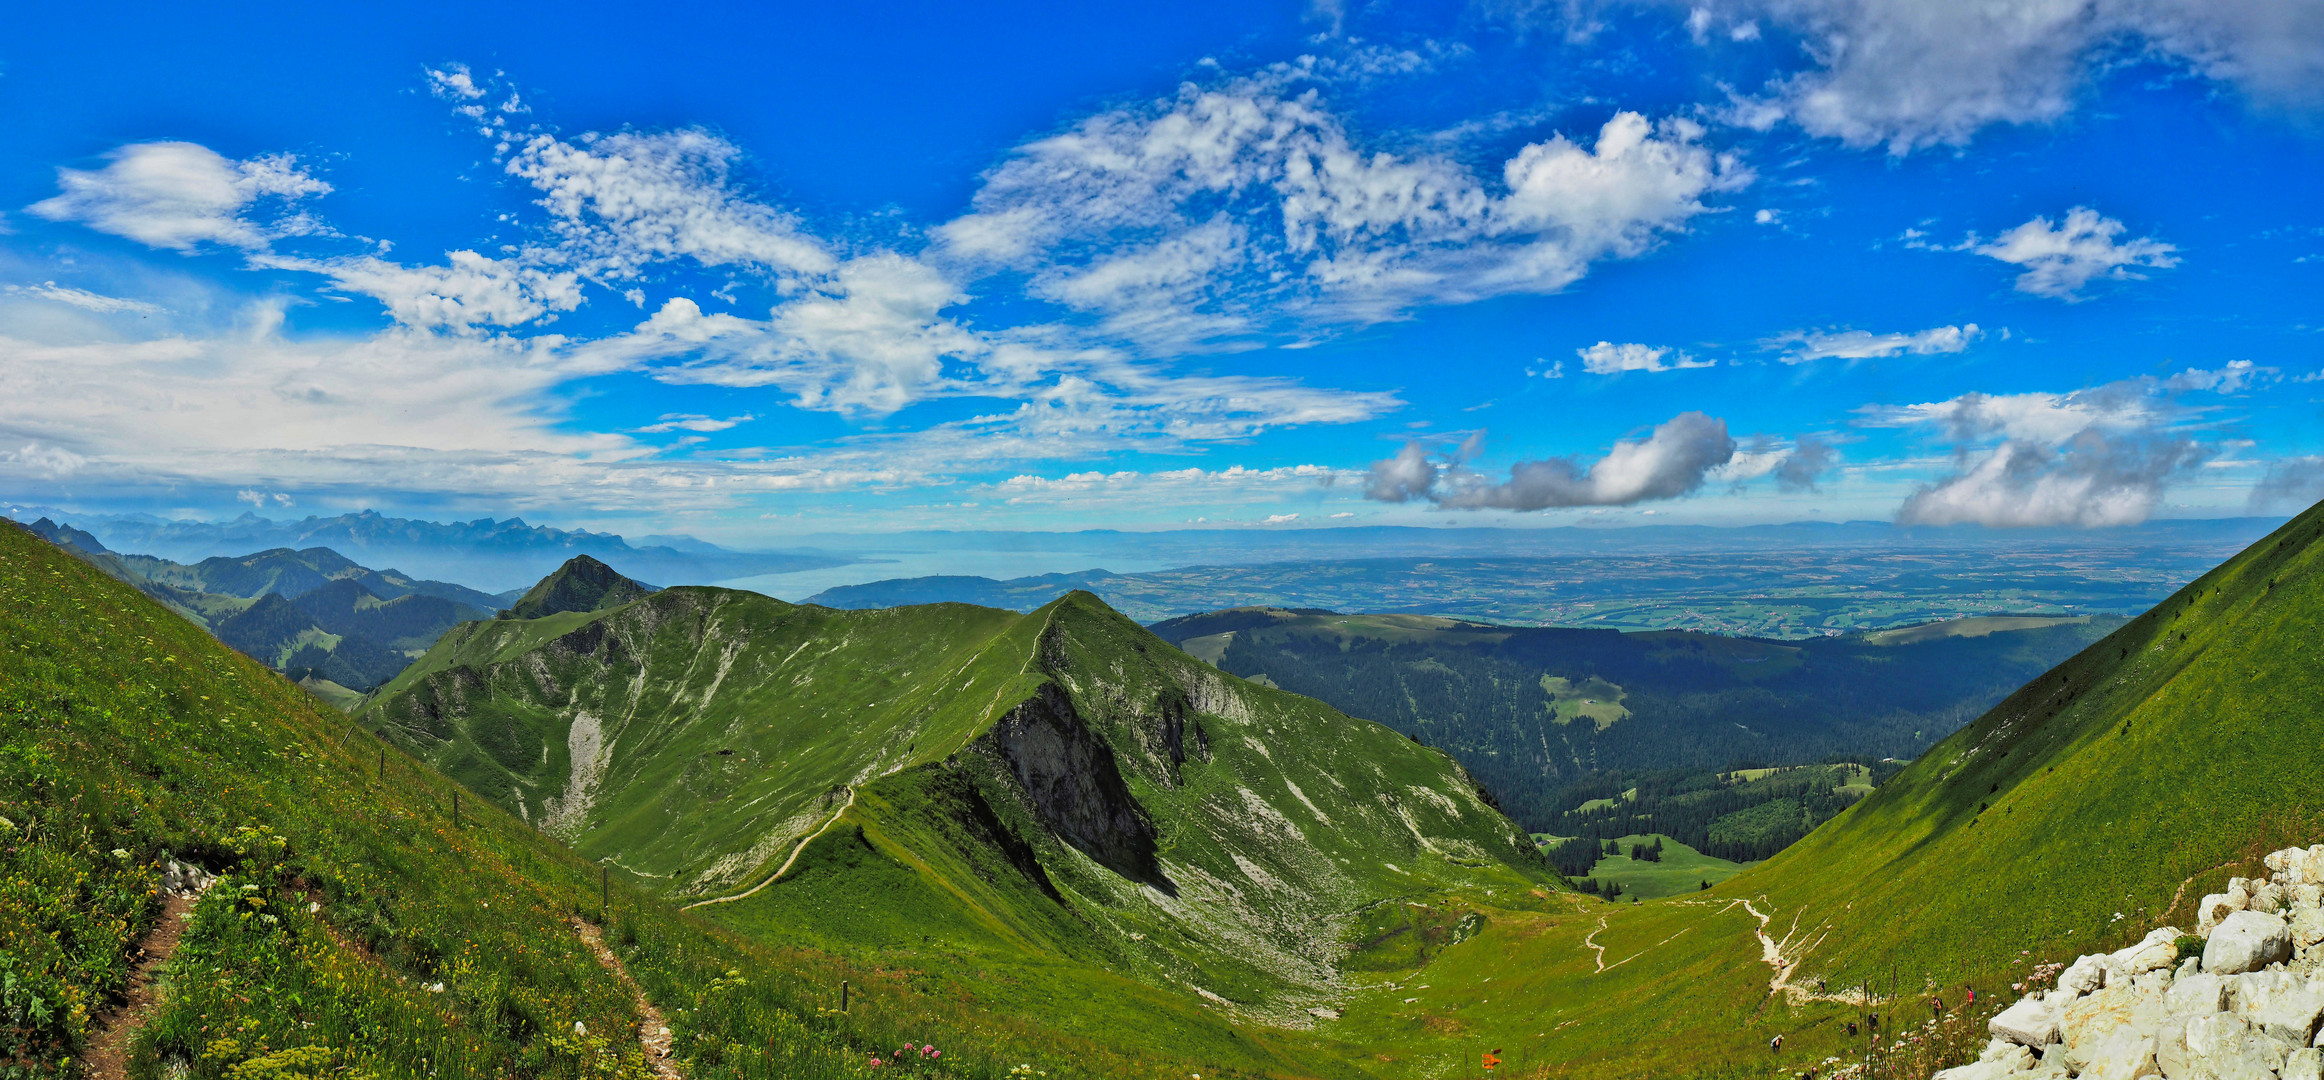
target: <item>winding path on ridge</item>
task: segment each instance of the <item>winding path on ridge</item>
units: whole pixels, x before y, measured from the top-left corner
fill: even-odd
[[[130,974],[124,1002],[99,1014],[92,1024],[92,1037],[81,1061],[85,1075],[95,1080],[126,1080],[129,1043],[161,1003],[155,976],[174,953],[202,891],[167,893],[160,918],[139,944],[140,957]]]
[[[741,893],[702,900],[684,906],[683,911],[709,905],[734,902],[752,896],[773,884],[789,871],[809,843],[818,838],[838,821],[855,804],[856,788],[851,785],[847,789],[847,798],[840,808],[818,828],[800,840],[790,855],[774,873],[754,887]]]

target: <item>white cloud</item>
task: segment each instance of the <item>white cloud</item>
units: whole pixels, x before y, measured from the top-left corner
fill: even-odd
[[[1711,470],[1707,475],[1709,481],[1738,485],[1770,475],[1776,476],[1779,487],[1786,491],[1815,490],[1818,482],[1837,458],[1831,446],[1812,436],[1802,435],[1788,444],[1772,438],[1760,437],[1736,451],[1728,462]]]
[[[1300,516],[1297,512],[1284,514],[1276,514],[1267,516],[1261,524],[1267,525],[1277,525],[1294,523]]]
[[[1616,113],[1586,146],[1561,134],[1524,147],[1500,164],[1499,192],[1465,165],[1437,152],[1361,146],[1320,95],[1333,84],[1329,65],[1311,58],[1207,85],[1188,84],[1170,99],[1100,113],[1057,135],[1024,145],[986,177],[969,214],[934,230],[942,258],[1025,271],[1032,294],[1094,316],[1103,331],[1156,348],[1180,350],[1293,328],[1399,319],[1413,307],[1563,289],[1600,259],[1634,257],[1709,209],[1704,198],[1748,184],[1752,174],[1735,159],[1702,146],[1703,129],[1687,120]]]
[[[1449,509],[1501,509],[1525,511],[1557,507],[1616,506],[1680,497],[1699,488],[1714,470],[1731,462],[1738,449],[1723,420],[1688,411],[1659,426],[1645,439],[1618,441],[1603,458],[1585,466],[1573,457],[1517,462],[1507,482],[1495,483],[1466,467],[1481,442],[1474,436],[1450,455],[1433,457],[1421,443],[1408,443],[1396,456],[1373,463],[1365,490],[1368,498],[1395,503],[1424,500]]]
[[[1715,366],[1716,360],[1694,360],[1682,351],[1666,363],[1664,358],[1673,354],[1674,350],[1668,347],[1656,347],[1639,344],[1616,344],[1605,340],[1576,351],[1586,371],[1592,374],[1607,375],[1629,371],[1658,372]]]
[[[330,185],[303,172],[294,157],[276,154],[237,162],[197,144],[186,142],[153,142],[125,145],[106,155],[107,165],[95,171],[58,168],[60,194],[26,208],[33,214],[54,221],[72,221],[154,247],[188,251],[205,242],[262,251],[276,238],[319,231],[313,220],[286,211],[267,221],[254,220],[248,212],[261,201],[278,200],[285,204],[330,192]]]
[[[1966,395],[1944,402],[1862,411],[1865,423],[1888,426],[1923,426],[1939,431],[1954,447],[1956,470],[1910,495],[1898,511],[1898,521],[1914,524],[1974,523],[2000,527],[2075,525],[2092,527],[2138,523],[2151,514],[2167,488],[2209,460],[2213,450],[2174,428],[2177,412],[2163,396],[2168,384],[2144,377],[2066,394]]]
[[[2237,394],[2257,382],[2274,380],[2280,376],[2279,370],[2272,367],[2262,367],[2249,360],[2236,360],[2212,370],[2190,368],[2166,380],[2164,385],[2166,389],[2208,391],[2226,395]]]
[[[0,292],[31,297],[51,301],[102,314],[125,313],[158,314],[164,311],[160,306],[146,302],[104,295],[72,287],[59,286],[52,280],[38,285],[26,286],[12,285],[0,286]]]
[[[2233,85],[2270,107],[2310,108],[2324,100],[2324,4],[2313,0],[2022,0],[2006,3],[1934,3],[1912,0],[1692,0],[1687,23],[1699,43],[1712,20],[1762,19],[1801,34],[1810,68],[1771,81],[1763,94],[1739,99],[1734,118],[1764,126],[1785,118],[1811,133],[1859,146],[1885,145],[1894,155],[1936,145],[1962,145],[1990,124],[2044,124],[2065,116],[2082,100],[2093,75],[2122,60],[2151,56]]]
[[[262,256],[253,257],[256,265],[318,273],[329,277],[337,288],[378,299],[397,322],[414,328],[468,331],[481,326],[517,326],[578,307],[582,301],[577,272],[553,270],[513,260],[498,260],[467,250],[448,251],[445,266],[408,266],[371,256],[315,260]]]
[[[1207,504],[1275,502],[1360,476],[1316,464],[1256,469],[1238,466],[1214,470],[1195,468],[1146,472],[1133,470],[1076,472],[1057,477],[1022,474],[973,489],[979,497],[997,498],[1010,505],[1101,505],[1131,507],[1200,502]]]
[[[1763,347],[1782,350],[1779,360],[1787,364],[1801,364],[1829,358],[1856,359],[1881,358],[1905,354],[1926,355],[1962,352],[1983,335],[1975,322],[1956,326],[1941,326],[1920,331],[1877,334],[1860,330],[1830,331],[1791,331],[1766,340]]]
[[[1897,512],[1901,523],[1943,525],[1970,523],[1999,527],[2060,526],[2098,527],[2137,524],[2151,515],[2166,485],[2202,463],[2209,451],[2191,440],[2137,438],[2084,431],[2057,449],[2030,442],[2007,441],[1971,461],[1958,473],[1914,492]]]
[[[745,196],[734,187],[731,174],[743,152],[731,143],[701,129],[586,135],[572,142],[542,133],[518,134],[496,126],[486,131],[506,145],[506,172],[534,186],[573,265],[587,277],[607,281],[630,281],[654,263],[686,259],[705,267],[750,268],[782,277],[814,277],[831,272],[839,261],[821,240],[808,233],[794,215]]]
[[[2126,230],[2122,222],[2104,217],[2088,207],[2074,207],[2059,225],[2039,216],[1972,249],[1975,253],[2027,268],[2015,281],[2016,290],[2034,295],[2073,301],[2081,299],[2080,290],[2091,281],[2100,277],[2124,280],[2143,279],[2132,268],[2169,268],[2178,265],[2175,246],[2146,237],[2119,244],[2115,238]]]
[[[692,432],[715,432],[727,430],[757,418],[748,414],[724,418],[715,418],[699,414],[663,414],[657,423],[633,429],[631,433],[644,434],[657,434],[682,430]]]

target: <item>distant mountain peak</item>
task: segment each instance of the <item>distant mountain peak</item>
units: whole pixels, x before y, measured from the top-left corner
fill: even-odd
[[[504,617],[516,619],[538,618],[564,612],[589,612],[620,606],[660,590],[624,576],[600,560],[585,554],[575,556],[540,581],[504,613]]]

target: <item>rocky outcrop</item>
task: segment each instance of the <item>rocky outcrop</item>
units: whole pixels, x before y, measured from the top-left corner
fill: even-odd
[[[2324,1054],[2318,1027],[2324,1022],[2324,846],[2277,851],[2266,858],[2270,879],[2234,879],[2226,892],[2204,897],[2197,908],[2200,955],[2179,959],[2186,942],[2178,928],[2162,927],[2126,949],[2081,957],[2061,972],[2053,989],[2034,992],[1996,1015],[1987,1026],[1993,1039],[1977,1062],[1939,1073],[1934,1080],[2142,1080],[2324,1080]]]
[[[1053,833],[1100,864],[1128,878],[1170,890],[1159,865],[1156,830],[1124,781],[1111,746],[1082,720],[1069,697],[1055,683],[1045,683],[1037,693],[1010,711],[981,739],[1010,768],[1033,809]]]

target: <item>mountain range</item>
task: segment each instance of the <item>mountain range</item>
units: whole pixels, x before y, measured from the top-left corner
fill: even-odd
[[[618,534],[529,525],[518,517],[442,523],[386,516],[373,511],[279,522],[248,513],[226,522],[163,519],[145,515],[78,515],[27,508],[9,508],[18,520],[39,514],[67,521],[110,547],[192,564],[211,557],[266,549],[327,547],[363,562],[408,567],[421,576],[474,583],[489,589],[523,589],[579,553],[613,561],[652,581],[697,583],[846,564],[849,558],[818,551],[738,552],[683,537],[657,537],[658,543],[635,547]]]
[[[2178,938],[2203,906],[2250,904],[2268,852],[2323,837],[2324,516],[2312,509],[2013,692],[1797,843],[1735,876],[1664,900],[1612,902],[1567,890],[1452,756],[1327,705],[1219,670],[1077,592],[1027,614],[957,604],[846,612],[713,588],[632,589],[586,565],[540,590],[545,614],[462,623],[347,722],[117,581],[20,531],[0,528],[0,830],[0,1001],[14,1058],[61,1077],[119,1002],[153,926],[184,928],[134,1052],[141,1075],[645,1075],[662,1058],[695,1079],[863,1075],[1432,1078],[1472,1073],[1488,1051],[1514,1076],[1918,1076],[1980,1057],[1990,1019],[2075,960],[2161,941],[2173,954],[2137,985],[2213,990],[2204,1026],[2255,1039],[2263,985],[2214,977]],[[1987,1072],[2065,1076],[2074,1058],[2051,1043]],[[1601,688],[1576,686],[1568,726],[1600,723]],[[2089,1035],[2106,1018],[2066,1005],[2063,1025]]]
[[[214,557],[189,565],[153,556],[107,551],[92,534],[40,518],[25,528],[141,591],[236,649],[343,705],[394,676],[457,622],[488,618],[507,600],[452,583],[411,578],[397,570],[372,570],[326,548],[272,549],[238,557]]]

